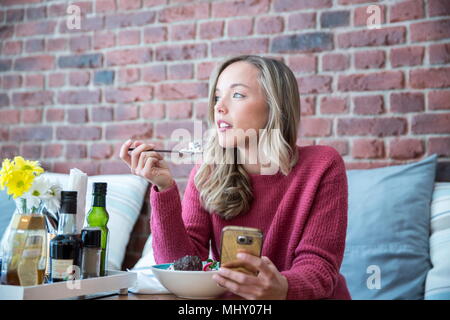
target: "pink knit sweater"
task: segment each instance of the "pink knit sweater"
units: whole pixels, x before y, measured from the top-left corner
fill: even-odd
[[[248,212],[227,221],[215,214],[211,214],[202,208],[197,190],[193,180],[199,165],[195,165],[191,172],[182,202],[180,200],[179,191],[176,183],[160,193],[153,185],[150,196],[152,211],[151,226],[155,259],[157,263],[167,263],[172,262],[186,255],[196,255],[206,260],[209,254],[210,240],[213,259],[219,260],[221,231],[223,227],[230,225],[246,226],[261,229],[264,234],[262,255],[268,257],[288,280],[288,299],[351,299],[344,277],[339,272],[344,252],[347,223],[348,194],[346,173],[343,159],[333,148],[326,146],[297,146],[299,153],[299,161],[287,177],[280,173],[273,175],[250,174],[254,199]]]

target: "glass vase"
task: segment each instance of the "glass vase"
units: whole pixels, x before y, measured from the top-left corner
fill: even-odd
[[[5,285],[32,286],[43,284],[47,261],[47,230],[44,216],[41,212],[29,213],[16,210],[13,216],[9,227],[7,231],[5,242],[2,247],[2,262],[1,283]]]

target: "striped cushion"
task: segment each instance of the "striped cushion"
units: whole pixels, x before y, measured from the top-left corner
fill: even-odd
[[[432,269],[428,272],[425,287],[425,300],[450,300],[450,183],[437,182],[434,189],[431,206],[431,226],[430,249],[430,256],[432,265]]]
[[[117,175],[108,175],[88,176],[88,183],[85,214],[89,211],[92,201],[92,188],[93,182],[105,182],[108,184],[106,200],[106,206],[109,216],[108,228],[110,233],[108,247],[108,269],[113,270],[120,270],[124,259],[131,232],[139,216],[147,189],[148,183],[145,179],[132,175]],[[67,186],[69,175],[65,174],[49,173],[44,173],[50,179],[54,181],[58,181],[63,187]]]

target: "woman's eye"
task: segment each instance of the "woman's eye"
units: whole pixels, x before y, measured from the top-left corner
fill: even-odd
[[[245,96],[241,94],[236,92],[236,93],[233,94],[233,98],[244,98]],[[218,101],[219,99],[220,101],[220,97],[216,96],[214,98],[214,102],[217,103]]]

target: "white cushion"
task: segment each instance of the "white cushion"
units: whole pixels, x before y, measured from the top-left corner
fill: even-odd
[[[156,262],[154,256],[153,248],[152,243],[152,235],[150,234],[146,242],[143,250],[142,255],[138,262],[135,265],[132,270],[136,270],[141,269],[148,268],[156,264]],[[212,252],[211,247],[210,245],[209,255],[209,259],[212,259]]]
[[[437,182],[434,189],[431,206],[431,225],[430,248],[430,257],[432,266],[427,275],[425,287],[425,300],[450,300],[450,211],[450,183],[445,182]]]
[[[113,270],[120,270],[124,259],[131,232],[139,216],[144,200],[149,182],[140,177],[132,175],[123,175],[116,174],[114,175],[100,175],[88,177],[88,182],[85,212],[89,211],[92,201],[92,188],[93,182],[107,182],[106,208],[109,214],[109,220],[108,225],[109,232],[108,255],[108,269]],[[63,186],[63,190],[67,186],[69,175],[56,173],[47,172],[43,174],[53,181],[57,181]]]
[[[156,265],[156,263],[153,252],[152,241],[152,235],[150,234],[145,244],[141,257],[138,262],[134,265],[133,270],[144,268],[148,268],[153,265]]]

